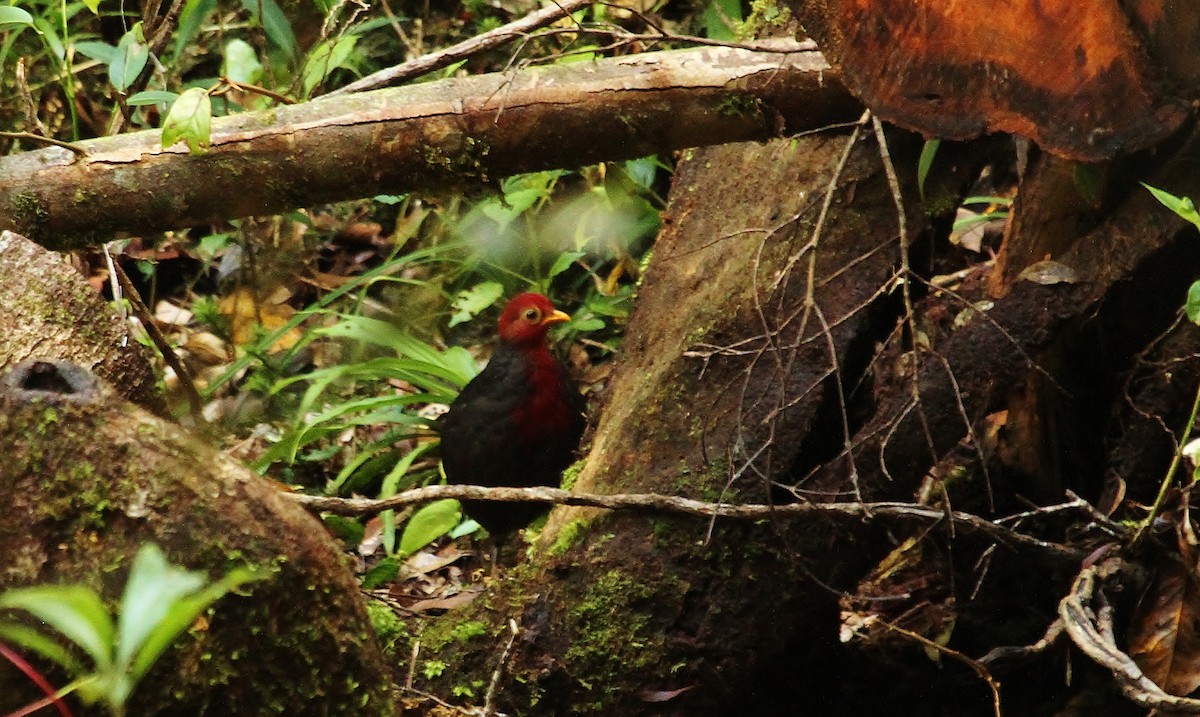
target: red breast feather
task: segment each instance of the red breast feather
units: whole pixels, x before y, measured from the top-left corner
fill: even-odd
[[[585,425],[585,403],[566,375],[565,368],[548,351],[543,343],[522,348],[501,340],[487,367],[465,387],[440,422],[443,467],[450,483],[518,487],[559,485],[562,472],[572,461]],[[498,539],[527,524],[547,507],[539,504],[464,501],[466,512]]]

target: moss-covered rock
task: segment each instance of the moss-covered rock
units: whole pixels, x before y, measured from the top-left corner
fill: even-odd
[[[96,588],[114,609],[134,554],[142,543],[156,542],[174,563],[218,577],[237,565],[251,564],[269,569],[271,576],[219,601],[184,634],[134,690],[130,715],[387,715],[394,712],[389,683],[358,586],[321,524],[265,481],[178,429],[122,400],[89,373],[69,364],[23,364],[4,379],[0,392],[0,498],[8,510],[0,526],[0,589],[33,584],[76,583]],[[0,666],[0,712],[11,711],[41,696],[18,671]]]

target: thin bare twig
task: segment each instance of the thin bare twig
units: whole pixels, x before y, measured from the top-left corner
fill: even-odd
[[[508,624],[510,631],[510,635],[506,645],[500,656],[495,670],[492,675],[486,695],[482,711],[483,717],[487,717],[494,713],[494,698],[504,666],[519,632],[518,626],[515,620],[510,617]]]
[[[0,131],[0,137],[36,142],[60,147],[70,151],[80,158],[87,156],[87,152],[81,147],[71,143],[29,132],[18,132]]]
[[[385,499],[350,498],[284,493],[286,497],[311,510],[349,516],[368,516],[407,505],[448,498],[508,502],[529,502],[603,508],[611,510],[630,509],[749,520],[769,518],[840,517],[860,519],[872,517],[938,522],[948,518],[946,511],[903,502],[877,502],[795,503],[782,505],[713,503],[676,496],[657,494],[600,494],[578,493],[550,487],[506,488],[459,485],[433,485],[406,491]],[[1032,550],[1066,561],[1078,563],[1087,553],[1071,547],[1035,538],[969,513],[954,511],[948,515],[960,528],[979,533],[1008,546]]]
[[[201,426],[206,422],[203,416],[203,403],[196,388],[190,372],[158,328],[149,309],[142,300],[136,288],[118,262],[112,261],[111,266],[122,290],[147,334],[166,362],[176,373],[188,402],[193,417]]]
[[[1000,684],[981,661],[976,660],[946,646],[929,639],[920,634],[882,620],[879,622],[887,628],[919,643],[923,646],[950,657],[966,665],[987,683],[992,692],[994,713],[995,717],[1002,717],[1000,692],[999,691]]]
[[[446,48],[377,72],[323,95],[328,97],[369,90],[400,83],[448,66],[460,60],[501,45],[534,30],[541,28],[592,4],[594,0],[562,0],[513,22]]]

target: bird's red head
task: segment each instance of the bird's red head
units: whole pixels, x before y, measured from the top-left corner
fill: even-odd
[[[502,311],[498,323],[499,335],[502,340],[523,348],[531,348],[543,345],[550,326],[554,324],[569,321],[571,316],[556,309],[547,297],[538,293],[526,292],[517,295],[510,300]]]

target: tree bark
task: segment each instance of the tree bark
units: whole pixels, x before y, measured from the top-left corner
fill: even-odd
[[[574,486],[578,490],[655,492],[738,502],[768,501],[774,493],[767,482],[790,477],[813,426],[837,414],[844,370],[860,370],[864,358],[853,340],[874,326],[873,299],[896,269],[896,214],[874,142],[855,133],[691,151],[678,168],[665,221],[586,462]],[[492,593],[445,619],[415,623],[424,654],[451,666],[442,677],[416,682],[434,693],[490,675],[499,661],[503,670],[496,707],[518,714],[723,714],[757,690],[765,706],[782,697],[763,685],[778,659],[798,645],[830,646],[836,633],[834,598],[806,576],[842,582],[862,563],[851,546],[868,539],[851,529],[834,537],[829,524],[820,520],[759,524],[660,515],[573,508],[553,510],[532,563],[512,570]],[[824,667],[798,664],[785,690],[807,694],[830,676]],[[488,636],[463,644],[447,638],[458,624],[475,619],[488,625]],[[521,631],[506,658],[501,656],[511,616]],[[910,141],[893,149],[909,160],[916,146]],[[832,192],[828,215],[823,212],[827,189]],[[832,431],[833,454],[841,438]]]
[[[214,119],[210,150],[191,156],[182,145],[162,149],[157,130],[78,143],[86,157],[55,146],[0,159],[0,227],[16,231],[49,248],[63,249],[101,243],[120,231],[150,232],[377,194],[439,190],[527,171],[648,155],[701,145],[778,136],[849,119],[860,112],[816,51],[791,41],[783,52],[712,48],[659,53],[439,81]]]
[[[934,138],[968,139],[992,132],[1008,132],[1028,137],[1056,155],[1074,160],[1099,161],[1155,145],[1180,126],[1190,112],[1189,101],[1198,97],[1198,67],[1193,49],[1200,38],[1200,11],[1194,5],[1156,0],[1076,2],[1072,0],[1042,0],[1036,3],[997,3],[981,0],[947,3],[937,0],[791,0],[787,3],[840,72],[851,91],[882,118]]]
[[[66,360],[92,371],[115,387],[124,398],[161,415],[166,411],[147,352],[130,333],[127,326],[91,287],[80,274],[59,256],[12,232],[0,231],[0,275],[9,278],[0,283],[0,371],[7,370],[26,360]]]

